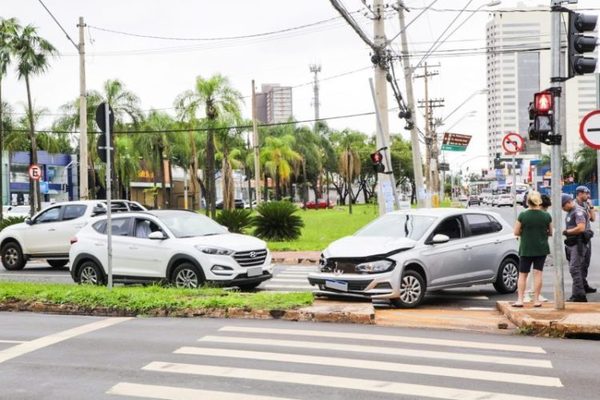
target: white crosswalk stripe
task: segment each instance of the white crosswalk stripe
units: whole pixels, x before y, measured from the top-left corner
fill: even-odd
[[[542,347],[502,343],[443,339],[376,333],[362,333],[346,330],[289,329],[231,325],[221,327],[216,335],[207,335],[197,339],[197,345],[177,348],[173,353],[179,357],[174,363],[163,359],[150,362],[141,368],[151,374],[152,383],[126,381],[118,383],[108,390],[106,394],[152,399],[183,400],[194,399],[229,400],[284,400],[320,397],[327,398],[326,393],[342,391],[359,392],[350,398],[370,398],[368,393],[406,398],[427,398],[461,400],[535,400],[563,398],[561,379],[551,374],[552,364]],[[207,382],[216,382],[217,386],[205,387]],[[190,378],[168,379],[176,375]],[[271,392],[284,397],[271,396]]]
[[[258,288],[263,290],[284,291],[311,291],[315,289],[308,282],[307,277],[309,272],[317,271],[315,267],[288,267],[275,273],[273,278],[263,283]]]

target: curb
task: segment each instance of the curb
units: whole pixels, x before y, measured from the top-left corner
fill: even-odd
[[[35,302],[12,301],[0,304],[0,311],[19,312],[30,312],[67,315],[79,315],[113,317],[171,317],[186,318],[203,317],[207,318],[258,319],[263,320],[272,319],[292,321],[313,322],[349,323],[358,324],[374,324],[375,317],[374,312],[356,312],[356,310],[345,310],[319,304],[298,309],[286,310],[255,310],[240,308],[230,308],[216,309],[212,308],[198,309],[186,309],[173,311],[161,309],[153,310],[143,313],[138,313],[126,310],[113,309],[104,307],[88,308],[70,304],[58,304]]]

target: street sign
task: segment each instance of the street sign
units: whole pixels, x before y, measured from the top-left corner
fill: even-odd
[[[506,134],[502,140],[502,146],[505,151],[505,153],[510,154],[515,154],[523,150],[524,146],[524,141],[522,137],[516,133],[513,132]]]
[[[442,162],[439,165],[439,171],[450,171],[449,164],[450,163],[446,163]]]
[[[595,110],[585,115],[580,124],[580,136],[585,144],[593,149],[600,150],[600,110]]]
[[[96,112],[96,122],[99,128],[103,133],[98,136],[97,143],[97,153],[99,157],[102,162],[106,162],[107,153],[106,148],[106,103],[104,102],[97,107]],[[111,158],[115,159],[114,158],[114,140],[112,135],[114,126],[114,114],[112,109],[109,105],[109,130],[111,134],[110,136]]]
[[[454,133],[445,132],[447,133],[444,133],[441,150],[450,151],[465,151],[471,139],[471,135],[467,135]]]
[[[102,132],[106,132],[106,125],[105,106],[104,102],[97,106],[95,118],[97,124],[99,128]],[[114,119],[114,113],[111,107],[109,105],[109,119],[110,129],[113,133]]]
[[[42,172],[40,166],[36,164],[32,164],[31,166],[30,164],[28,171],[30,179],[36,181],[40,180],[42,176]]]

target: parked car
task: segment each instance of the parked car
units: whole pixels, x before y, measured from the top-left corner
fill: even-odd
[[[241,209],[248,208],[246,205],[246,204],[243,199],[234,199],[234,207],[237,209]],[[216,208],[217,209],[222,210],[224,206],[224,204],[223,200],[219,200],[221,201],[217,201],[215,206]]]
[[[469,198],[468,202],[468,206],[475,205],[479,206],[480,204],[480,200],[478,196],[476,195],[471,195]]]
[[[119,214],[112,219],[112,268],[114,282],[134,282],[165,281],[181,288],[197,288],[206,282],[226,286],[237,286],[243,289],[251,289],[272,277],[271,256],[265,242],[251,236],[229,233],[227,229],[209,218],[189,211],[173,210],[156,210],[147,212]],[[71,275],[75,282],[102,285],[107,283],[107,217],[100,217],[94,223],[89,224],[76,234],[69,253]]]
[[[324,250],[321,256],[319,270],[308,275],[310,285],[317,286],[322,294],[389,300],[398,307],[411,308],[421,304],[426,292],[449,288],[491,283],[499,293],[511,293],[516,290],[518,275],[518,244],[511,227],[498,213],[465,209],[437,208],[394,212],[383,215],[353,235],[335,241]]]
[[[491,199],[491,203],[490,204],[492,207],[497,206],[500,195],[501,194],[493,194]]]
[[[26,219],[24,223],[14,224],[3,229],[0,233],[0,255],[4,268],[11,271],[23,269],[29,259],[38,258],[46,259],[51,267],[58,268],[68,264],[69,241],[72,236],[95,216],[105,214],[107,210],[106,201],[102,200],[88,200],[56,203],[41,211],[32,218]],[[146,209],[138,203],[124,200],[116,200],[111,203],[111,210],[115,212],[141,210]]]
[[[316,201],[310,201],[306,202],[306,208],[309,209],[320,209],[333,208],[336,204],[332,201],[327,202],[327,200],[325,199],[319,199]]]
[[[508,206],[512,207],[513,205],[513,198],[511,194],[499,194],[498,197],[496,204],[497,207]]]
[[[30,215],[30,209],[31,209],[29,205],[19,205],[15,206],[8,206],[3,215],[4,218],[11,217],[29,217]]]

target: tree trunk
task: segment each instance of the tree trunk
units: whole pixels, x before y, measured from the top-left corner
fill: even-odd
[[[206,162],[206,173],[205,182],[207,189],[207,204],[210,212],[210,216],[214,219],[216,216],[216,199],[215,176],[215,155],[214,132],[212,129],[213,121],[211,121],[211,126],[207,133]]]
[[[347,184],[348,188],[349,208],[349,214],[352,214],[352,189],[351,185],[352,177],[352,170],[353,158],[352,154],[348,148],[347,153],[347,177],[348,181]]]
[[[160,176],[161,178],[161,182],[162,208],[166,210],[168,202],[167,198],[166,179],[164,168],[163,153],[163,145],[159,145],[158,150]]]
[[[281,199],[281,190],[280,183],[281,185],[279,172],[280,171],[276,170],[275,177],[275,192],[276,190],[275,197],[277,201],[280,201]]]
[[[231,167],[228,160],[228,153],[226,149],[223,154],[222,165],[222,179],[223,185],[222,189],[223,203],[223,210],[230,210],[234,208],[234,197],[232,189],[233,187],[233,181]]]
[[[3,186],[3,162],[4,140],[4,125],[3,114],[2,91],[2,76],[0,73],[0,220],[4,219],[3,218],[3,210],[4,200],[3,193],[4,195]]]
[[[169,200],[169,208],[179,208],[175,206],[174,205],[174,192],[173,171],[173,165],[170,158],[169,158],[168,163],[169,181],[170,187],[168,192]]]
[[[30,128],[30,139],[31,143],[30,158],[30,165],[37,164],[37,147],[34,128],[33,111],[31,96],[30,84],[28,75],[25,75],[29,115],[28,116]],[[36,213],[35,212],[41,209],[41,200],[39,194],[39,181],[31,180],[30,178],[30,212],[32,216]]]

